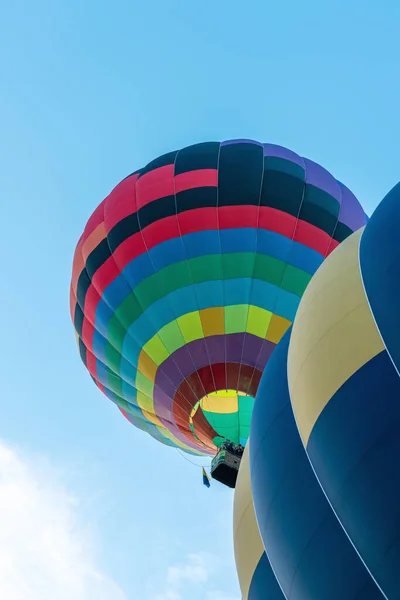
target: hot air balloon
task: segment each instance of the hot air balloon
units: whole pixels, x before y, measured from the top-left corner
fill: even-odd
[[[285,595],[288,600],[383,600],[384,597],[358,555],[327,500],[307,457],[296,424],[290,400],[287,373],[287,360],[291,329],[288,331],[278,345],[264,371],[256,396],[250,435],[250,463],[252,492],[257,520],[264,547],[274,573]],[[316,379],[321,375],[315,373]]]
[[[363,561],[388,600],[399,598],[400,530],[400,425],[399,328],[400,272],[399,263],[400,187],[398,184],[380,204],[365,227],[351,236],[335,250],[314,276],[301,302],[293,328],[288,354],[288,379],[292,404],[301,439],[316,475],[340,522]]]
[[[286,600],[272,569],[264,548],[259,531],[254,510],[250,477],[249,449],[250,439],[248,439],[239,470],[234,496],[234,512],[233,516],[234,548],[236,567],[243,600]]]
[[[82,360],[97,386],[112,400],[130,422],[164,444],[195,454],[214,455],[223,442],[245,443],[249,434],[250,418],[260,377],[275,347],[293,321],[301,297],[316,269],[341,241],[366,223],[365,213],[351,191],[320,166],[283,147],[246,140],[200,143],[163,155],[121,181],[92,214],[76,247],[71,286],[71,311]]]

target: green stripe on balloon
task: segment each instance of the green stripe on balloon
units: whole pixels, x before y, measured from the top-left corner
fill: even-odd
[[[124,339],[128,329],[145,311],[153,303],[170,293],[183,287],[212,280],[224,280],[236,278],[249,278],[261,280],[301,297],[311,278],[310,274],[273,257],[259,254],[245,253],[233,253],[222,257],[224,265],[222,278],[220,255],[208,255],[173,264],[152,275],[137,286],[133,292],[125,299],[115,311],[109,323],[107,337],[109,341],[106,351],[106,361],[115,372],[119,372],[119,362],[115,353],[121,353]],[[185,270],[189,262],[193,280],[184,277]]]

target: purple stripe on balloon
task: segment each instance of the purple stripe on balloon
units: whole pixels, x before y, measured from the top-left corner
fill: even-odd
[[[367,221],[367,218],[361,205],[351,191],[343,184],[339,182],[342,193],[342,203],[339,215],[339,221],[349,227],[352,231],[356,231],[365,225]]]
[[[284,147],[277,145],[265,143],[263,145],[263,149],[264,157],[270,157],[281,158],[292,162],[303,168],[305,168],[304,162],[303,158],[298,155],[294,152]]]
[[[317,187],[333,196],[341,204],[341,190],[338,182],[328,171],[316,163],[308,159],[304,159],[306,170],[306,184],[310,184]]]
[[[248,333],[239,333],[217,336],[211,336],[207,338],[208,355],[204,351],[204,339],[191,342],[185,347],[179,349],[170,356],[157,370],[154,389],[154,410],[161,423],[178,439],[193,448],[198,449],[198,445],[186,437],[184,433],[177,426],[173,413],[173,399],[177,390],[182,382],[195,371],[200,369],[210,364],[217,364],[222,362],[239,363],[256,368],[263,371],[267,362],[273,351],[275,344]],[[188,358],[189,353],[193,360]],[[225,341],[226,343],[226,356],[225,353]]]
[[[157,415],[171,418],[173,398],[183,380],[194,372],[210,364],[217,364],[227,362],[244,364],[263,370],[275,346],[273,343],[248,333],[237,333],[224,336],[211,336],[207,338],[208,355],[201,351],[197,352],[197,349],[202,349],[201,340],[195,340],[187,345],[194,360],[194,368],[192,361],[188,361],[181,347],[163,362],[157,371],[154,390],[154,408]],[[179,364],[179,369],[175,366]]]

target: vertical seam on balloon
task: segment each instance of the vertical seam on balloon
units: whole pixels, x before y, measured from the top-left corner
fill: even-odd
[[[257,221],[255,231],[255,241],[254,258],[252,271],[250,279],[250,285],[248,302],[246,319],[243,338],[242,345],[241,355],[239,365],[239,369],[236,388],[239,389],[239,384],[241,372],[241,368],[242,364],[245,346],[247,334],[247,328],[250,310],[251,298],[252,294],[253,282],[255,271],[257,258],[258,242],[258,237],[260,213],[261,200],[262,194],[262,190],[264,179],[265,166],[264,157],[263,147],[260,143],[262,166],[262,172],[260,180],[260,187],[257,211]],[[250,391],[250,386],[248,389],[248,396]],[[255,362],[254,368],[255,370],[256,363]],[[252,378],[249,384],[251,385]]]
[[[89,349],[84,342],[81,336],[78,334],[80,340],[84,346],[87,352],[91,353],[97,361],[104,369],[107,373],[109,371],[134,390],[137,391],[135,387],[115,370],[104,362],[98,357],[93,348]],[[120,353],[118,350],[96,327],[94,322],[86,316],[80,304],[74,291],[73,294],[76,299],[76,302],[83,312],[84,320],[88,321],[93,327],[95,333],[103,339],[106,345],[109,344],[119,355]],[[140,410],[142,410],[138,404],[133,404],[122,395],[122,397],[106,385],[101,383],[96,374],[95,380],[102,386],[105,387],[108,391],[127,403],[136,407]],[[138,369],[129,360],[126,359],[135,371]],[[151,396],[143,392],[140,392],[146,397],[152,400]],[[106,301],[99,296],[101,300],[103,300],[112,311],[112,308]],[[97,293],[97,290],[88,274],[88,277]],[[151,385],[153,382],[143,375],[143,376]],[[143,420],[147,421],[146,417],[143,415]]]
[[[99,363],[103,366],[106,373],[111,372],[135,391],[137,392],[137,389],[131,386],[129,382],[122,378],[120,374],[101,360],[95,353],[93,347],[89,349],[84,342],[81,336],[79,334],[79,339],[80,339],[87,352],[91,353]],[[97,376],[97,370],[95,380],[117,400],[118,399],[122,400],[128,404],[136,407],[140,411],[142,416],[137,416],[137,418],[144,422],[148,422],[141,408],[138,404],[133,404],[122,395],[121,396],[110,388],[109,385],[101,384]],[[95,332],[103,338],[106,344],[110,344],[119,355],[122,356],[115,346],[96,328],[95,323],[88,319],[84,312],[84,308],[79,303],[77,295],[73,289],[72,290],[73,295],[75,298],[77,303],[81,309],[83,314],[83,318],[87,320],[93,327],[93,336]],[[83,269],[86,273],[91,285],[92,285],[98,294],[100,299],[102,298],[86,268],[86,261],[83,255],[83,246],[79,250],[81,254],[83,262]],[[114,261],[115,262],[106,233],[106,238],[110,253]],[[103,224],[105,221],[105,215],[104,211],[106,202],[103,203]],[[157,426],[157,428],[164,439],[168,439],[164,435]],[[152,400],[152,398],[147,394],[141,392],[146,397]],[[104,300],[111,310],[113,310],[111,306]],[[130,363],[135,370],[137,371],[136,367],[131,363]],[[147,377],[144,377],[149,381]]]
[[[95,324],[92,320],[88,319],[84,312],[84,309],[78,301],[77,294],[72,290],[77,303],[81,309],[84,317],[93,327],[94,331],[104,339],[105,343],[114,349],[119,356],[120,363],[122,358],[131,365],[135,372],[135,378],[138,371],[140,370],[130,360],[123,356],[121,352],[112,344],[110,340],[101,333],[97,328]],[[105,372],[111,372],[112,373],[136,392],[136,397],[139,390],[123,377],[120,372],[116,371],[100,359],[93,350],[88,349],[81,336],[78,336],[87,352],[90,352],[104,368]],[[185,437],[187,437],[181,430],[175,419],[171,421],[165,418],[160,418],[155,411],[153,413],[174,438],[184,444],[188,445],[190,448],[193,443],[193,449],[196,449],[197,445],[188,438],[188,442],[184,442],[177,437],[166,424],[170,424],[172,427],[176,426]],[[121,395],[113,391],[109,385],[101,384],[96,375],[96,381],[111,393],[115,399],[121,399],[129,405],[135,406],[141,413],[143,417],[139,417],[144,423],[149,421],[143,413],[143,409],[138,404],[134,404],[124,397],[123,390]],[[143,314],[145,313],[134,290],[123,273],[123,271],[118,263],[112,250],[109,241],[107,232],[105,239],[110,252],[110,257],[117,267],[119,272],[124,279],[128,287],[132,292],[137,300],[140,307],[142,308]],[[79,250],[81,254],[85,271],[90,282],[102,301],[109,307],[115,317],[115,310],[100,293],[93,281],[86,268],[86,263],[81,246]],[[124,340],[127,333],[133,341],[140,351],[141,347],[136,338],[125,327],[117,317],[118,322],[122,325],[125,332]],[[156,388],[162,391],[160,387],[153,381],[152,381],[141,372],[142,377],[148,381],[153,386],[153,390]],[[154,391],[153,393],[153,397],[142,391],[139,392],[151,401],[154,408]],[[105,223],[105,214],[106,200],[103,205],[103,223]],[[155,425],[160,433],[165,439],[169,439],[163,434],[158,425]],[[136,213],[140,231],[141,232],[138,212],[136,209]],[[134,195],[134,200],[135,208],[137,208],[136,201],[136,195]],[[166,376],[167,380],[172,384],[171,380]],[[184,423],[182,420],[182,426]],[[184,399],[188,402],[186,398]]]
[[[174,190],[175,212],[179,234],[180,239],[187,267],[190,277],[191,282],[191,286],[190,286],[194,296],[196,308],[199,315],[201,329],[202,331],[207,357],[210,367],[211,372],[212,372],[210,360],[209,353],[203,326],[200,315],[200,305],[198,300],[197,291],[194,287],[194,280],[190,262],[188,259],[185,243],[184,243],[179,219],[177,201],[176,191],[175,168],[177,159],[180,151],[177,152],[174,163],[174,171],[173,182]],[[196,365],[188,345],[186,345],[189,354],[195,371],[197,371]],[[204,392],[204,396],[207,395],[203,382],[199,377],[200,382]],[[212,373],[213,380],[215,385],[214,377]]]
[[[155,381],[152,381],[139,370],[139,364],[136,366],[129,360],[122,355],[122,348],[121,349],[121,353],[118,352],[120,359],[120,365],[122,357],[135,369],[135,383],[136,381],[137,373],[140,372],[145,379],[150,382],[153,387],[153,394],[150,396],[141,391],[142,394],[150,399],[153,405],[153,413],[158,419],[175,438],[179,440],[179,437],[174,434],[170,429],[167,424],[179,427],[178,423],[173,419],[173,415],[171,415],[172,419],[160,418],[156,413],[154,407],[154,389],[156,388],[162,391]],[[135,291],[130,284],[114,255],[109,242],[108,234],[106,233],[106,239],[110,254],[113,261],[117,267],[126,284],[133,294],[142,310],[143,315],[145,312]],[[137,207],[137,179],[135,183],[134,193],[132,198],[135,210],[136,217],[139,227],[140,234],[147,251],[147,249],[140,225],[139,213]],[[126,329],[122,322],[117,318],[126,333],[122,342],[122,346],[124,345],[126,334],[132,339],[139,350],[139,357],[140,353],[141,345],[128,329]],[[107,203],[107,198],[103,206],[103,222],[106,222],[105,210]],[[148,420],[143,413],[143,409],[138,404],[136,405],[143,415],[143,420],[148,421]],[[115,373],[121,380],[130,385],[129,383],[121,377],[121,372]],[[104,300],[112,311],[115,317],[115,310]],[[122,389],[122,399],[129,403],[129,401],[124,397]],[[139,391],[136,387],[130,386],[137,392]],[[156,424],[156,426],[162,436],[163,434]],[[109,344],[108,336],[106,340]],[[190,448],[190,439],[188,443]],[[99,294],[101,299],[103,297]],[[168,352],[167,348],[164,349]]]
[[[109,241],[108,234],[106,234],[107,245],[108,245],[110,251],[111,257],[113,261],[117,267],[119,272],[124,279],[128,287],[133,294],[142,310],[142,315],[146,312],[143,308],[137,296],[135,291],[130,284],[128,280],[125,276],[121,267],[118,263],[112,250]],[[133,195],[133,202],[135,210],[136,218],[138,223],[140,234],[142,238],[144,246],[148,249],[145,243],[140,225],[139,212],[137,209],[137,196],[136,189],[138,178],[135,182],[135,191]],[[147,394],[143,394],[147,397],[149,397],[153,404],[154,409],[154,388],[161,389],[155,382],[151,381],[143,374],[139,371],[138,366],[133,365],[129,359],[124,358],[127,362],[132,365],[136,372],[136,377],[138,372],[153,385],[153,394],[151,398]],[[117,317],[117,319],[120,323],[125,331],[124,341],[123,339],[122,346],[123,346],[127,334],[134,342],[137,346],[140,351],[141,346],[136,338],[132,334],[121,322]],[[174,423],[174,419],[170,421],[169,419],[161,418],[153,410],[153,414],[159,419],[162,424],[163,422],[171,424],[170,425],[179,427],[178,423]],[[105,211],[107,200],[103,206],[103,220],[105,223]],[[122,378],[120,372],[115,374],[123,381],[129,384],[127,381]],[[104,300],[115,316],[115,310]],[[166,428],[168,429],[170,433],[179,439],[167,426]],[[142,408],[138,406],[139,410],[143,413]],[[118,352],[121,360],[122,354]],[[143,414],[144,419],[148,420],[147,419]],[[168,352],[167,348],[164,349]],[[133,388],[137,391],[137,388]],[[189,441],[189,447],[190,445],[190,439]],[[122,398],[127,401],[124,397]],[[103,297],[99,294],[101,298]]]
[[[140,223],[139,213],[140,212],[136,211],[139,228],[143,243],[153,268],[154,273],[162,271],[162,269],[157,271],[153,260],[147,246]],[[168,349],[159,335],[158,336],[167,353],[172,359],[182,377],[182,381],[185,380],[187,381],[174,357],[169,353]],[[187,437],[186,433],[180,429],[175,416],[173,412],[173,403],[175,399],[171,398],[171,416],[172,422],[175,422],[177,427],[184,436]],[[188,407],[191,406],[190,402],[183,393],[182,396],[186,402]],[[170,299],[168,298],[169,303],[172,315],[175,315],[174,309],[171,305]],[[178,322],[177,321],[177,325],[180,331],[183,340],[185,339],[183,335]],[[189,388],[194,395],[194,391],[188,381],[187,383]],[[137,194],[135,194],[135,207],[137,210]],[[138,179],[135,184],[135,190],[136,188]],[[154,404],[154,393],[153,395],[153,406]],[[191,442],[190,438],[186,438],[190,441]],[[161,364],[157,367],[160,368]],[[174,160],[176,160],[176,156]]]
[[[221,269],[221,281],[222,301],[223,323],[223,331],[224,353],[224,357],[223,359],[225,371],[225,387],[227,391],[227,356],[226,338],[225,313],[225,293],[224,286],[223,263],[222,247],[220,230],[219,211],[219,193],[220,171],[220,159],[222,143],[219,144],[217,159],[217,185],[216,216],[219,250]]]
[[[215,386],[214,376],[211,367],[207,343],[205,338],[203,325],[201,321],[198,297],[196,289],[193,288],[194,284],[194,280],[189,260],[187,256],[186,247],[184,243],[179,219],[177,203],[176,190],[175,170],[177,158],[178,158],[180,150],[176,154],[174,161],[174,166],[173,183],[174,191],[175,213],[179,235],[187,267],[192,285],[190,286],[193,292],[202,331],[205,348],[213,379]],[[189,345],[185,343],[186,350],[190,357],[193,367],[193,372],[198,372],[194,359],[190,351]],[[202,379],[198,376],[199,380],[204,392],[204,396],[207,394]],[[188,419],[188,425],[190,422],[190,411],[187,413]],[[199,442],[206,446],[203,441],[199,438]],[[195,397],[197,398],[197,394],[192,390]],[[206,435],[206,432],[202,431],[202,435]],[[189,403],[190,410],[193,406]],[[195,428],[193,423],[193,429],[195,434]],[[176,320],[179,328],[179,326],[177,319]],[[181,332],[183,339],[184,339],[183,335]]]
[[[304,170],[304,182],[301,201],[299,207],[297,214],[296,221],[290,242],[291,242],[290,247],[288,250],[287,259],[283,270],[281,279],[280,284],[277,288],[277,291],[273,305],[272,314],[275,314],[275,311],[280,293],[282,288],[281,288],[285,275],[291,253],[292,252],[300,214],[304,202],[307,184],[307,170],[306,161],[300,156],[296,155],[302,163]],[[268,336],[269,329],[271,325],[272,317],[267,327],[267,331],[264,339],[261,345],[260,350],[257,357],[257,361],[258,361],[262,353],[263,348]],[[253,380],[256,369],[254,368],[252,377],[250,383],[251,386]]]
[[[82,311],[84,319],[92,325],[95,332],[103,338],[107,345],[108,343],[121,357],[121,355],[117,348],[111,343],[109,339],[102,334],[97,328],[94,320],[88,319],[88,318],[84,311],[84,306],[82,306],[78,300],[78,295],[72,290],[78,304]],[[84,342],[82,336],[78,335],[87,352],[90,352],[104,368],[106,372],[110,371],[130,386],[128,381],[124,380],[121,376],[119,372],[110,367],[99,358],[95,353],[93,349],[89,349]],[[86,267],[86,261],[83,255],[83,246],[81,246],[79,250],[81,254],[84,265],[82,271],[86,272],[89,281],[99,296],[100,300],[103,300],[108,307],[114,312],[113,308],[109,304],[101,295],[94,283]],[[111,249],[108,242],[107,233],[105,238],[110,251],[110,257],[112,257],[115,262]],[[103,205],[103,224],[105,221],[104,211],[106,200]],[[106,388],[118,397],[121,396],[109,388]],[[135,370],[136,370],[135,366],[131,363],[130,363]],[[129,403],[126,399],[122,398],[123,399]],[[100,382],[96,377],[97,381]],[[141,410],[139,406],[137,407]]]
[[[340,219],[341,211],[342,213],[343,200],[342,185],[335,178],[335,181],[337,184],[339,188],[340,198],[340,205],[337,218],[336,223],[331,235],[330,239],[329,244],[325,253],[324,258],[325,258],[329,255],[329,251],[332,244],[333,239]]]

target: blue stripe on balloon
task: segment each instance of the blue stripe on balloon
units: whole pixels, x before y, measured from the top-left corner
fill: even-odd
[[[252,279],[248,278],[244,278],[240,280],[242,282],[238,286],[238,280],[234,279],[224,280],[223,284],[224,302],[225,306],[233,305],[238,304],[248,304],[249,300],[251,287]]]
[[[293,243],[291,239],[278,233],[262,229],[259,229],[257,235],[257,252],[267,255],[282,261],[286,262],[289,256],[291,248]]]
[[[250,298],[250,303],[287,319],[293,321],[300,299],[299,297],[272,284],[259,280],[253,280],[245,278],[225,281],[223,303],[220,291],[220,286],[216,286],[214,282],[208,282],[192,285],[189,289],[197,295],[199,310],[212,307],[227,306],[238,304],[247,304],[249,299],[249,287],[252,282]],[[176,318],[194,310],[193,300],[194,296],[187,296],[187,290],[180,288],[150,306],[145,313],[131,325],[123,341],[122,354],[136,367],[138,358],[143,345],[157,333],[159,329],[170,322],[164,308],[165,304],[169,303],[176,308]],[[154,328],[156,322],[158,329]]]
[[[125,277],[129,283],[131,291],[138,285],[147,278],[154,274],[154,267],[151,261],[149,253],[145,252],[137,257],[133,260],[128,263],[120,274],[117,278],[121,277]]]
[[[258,252],[289,263],[308,272],[313,272],[324,258],[313,250],[277,233],[261,229],[247,228],[237,228],[217,231],[211,230],[188,234],[179,239],[175,238],[164,242],[132,260],[115,279],[104,290],[96,311],[96,325],[99,318],[103,333],[109,319],[108,311],[101,305],[105,302],[114,311],[123,302],[136,286],[159,270],[171,264],[195,257],[213,254],[221,254],[221,246],[224,254],[239,252],[254,252],[256,247]]]
[[[122,380],[122,395],[125,400],[131,404],[139,408],[137,402],[137,392],[136,388],[133,387],[123,379]]]
[[[264,599],[273,600],[285,600],[285,597],[282,592],[265,552],[264,551],[256,567],[251,580],[247,600],[260,600]]]
[[[106,339],[108,336],[108,327],[109,323],[115,311],[111,309],[105,301],[101,299],[98,303],[95,312],[94,326]]]
[[[108,373],[108,369],[100,360],[96,360],[96,377],[99,382],[104,386],[108,386],[109,382]]]
[[[107,340],[100,332],[95,329],[93,334],[92,343],[92,351],[95,356],[104,363],[106,362],[106,356]]]
[[[175,238],[159,244],[152,248],[148,251],[156,269],[159,270],[171,264],[182,261],[186,259],[185,250],[183,246],[181,238]]]
[[[119,306],[124,300],[132,291],[132,289],[128,283],[123,273],[121,273],[107,286],[103,292],[102,296],[102,300],[105,301],[108,306],[115,308]]]
[[[311,467],[299,435],[291,404],[287,376],[287,358],[290,336],[290,329],[277,346],[263,373],[257,393],[251,423],[250,465],[254,505],[261,537],[273,569],[287,597],[300,598],[322,598],[326,600],[382,600],[382,596],[340,525],[325,496]],[[342,446],[342,425],[340,425],[340,444],[337,433],[330,439],[337,448]],[[346,410],[341,412],[341,424],[345,419]]]
[[[167,437],[163,435],[158,427],[150,421],[146,419],[143,415],[139,417],[139,412],[133,407],[133,415],[130,411],[125,411],[128,421],[135,426],[145,432],[151,435],[155,439],[160,442],[168,446],[175,448],[181,448]],[[185,452],[189,454],[197,456],[199,454],[190,450],[185,447]]]
[[[209,307],[210,308],[216,307],[224,305],[225,301],[224,302],[223,284],[221,280],[216,281],[208,281],[193,285],[195,288],[195,292],[198,304],[199,310]]]
[[[219,230],[206,230],[204,231],[196,232],[182,236],[180,239],[184,246],[186,257],[188,259],[195,258],[204,255],[206,250],[207,254],[221,254],[220,245]],[[160,247],[170,242],[168,241],[159,245]]]
[[[400,379],[386,351],[382,351],[370,360],[351,376],[331,398],[314,425],[307,446],[307,451],[319,480],[339,519],[368,568],[388,598],[397,598],[399,591],[400,520],[400,488],[399,467],[400,445]]]
[[[384,343],[398,371],[400,372],[400,344],[399,340],[400,320],[399,302],[400,296],[400,281],[399,277],[400,255],[399,233],[400,213],[400,183],[398,183],[385,197],[375,210],[361,237],[359,253],[360,267],[367,298],[377,326]]]
[[[136,381],[137,370],[125,357],[121,356],[120,367],[119,369],[121,378],[128,384],[135,387]]]
[[[273,310],[274,314],[284,317],[293,322],[295,317],[300,300],[299,296],[281,289],[278,295],[277,299],[276,304]]]
[[[256,249],[257,239],[257,230],[254,228],[242,228],[240,229],[224,229],[220,230],[221,252],[223,254],[245,252],[254,253]]]
[[[312,275],[313,275],[324,260],[324,258],[320,253],[297,242],[293,242],[293,243],[290,255],[290,263],[292,266],[302,270]]]

